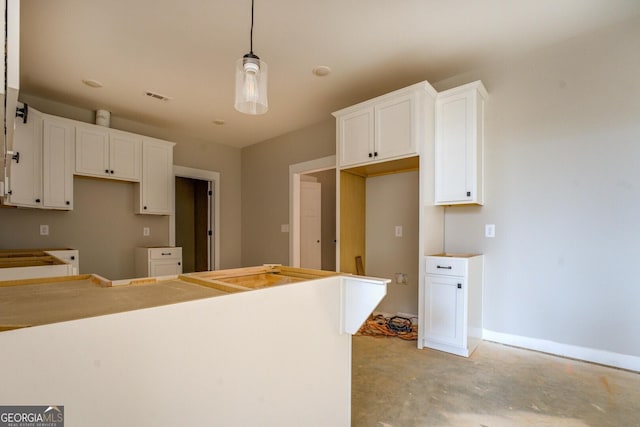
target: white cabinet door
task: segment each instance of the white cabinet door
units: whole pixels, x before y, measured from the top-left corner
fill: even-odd
[[[109,135],[108,130],[99,128],[96,126],[76,126],[75,169],[75,174],[106,178],[110,177],[109,158]]]
[[[8,195],[7,204],[16,206],[31,207],[42,207],[42,114],[30,108],[27,124],[21,119],[16,120],[13,141],[14,159],[10,160]]]
[[[431,275],[427,275],[425,279],[426,283],[425,328],[425,337],[428,341],[462,348],[466,345],[464,331],[465,316],[464,299],[464,289],[466,285],[463,278]]]
[[[373,160],[374,152],[374,111],[372,106],[345,115],[339,118],[337,123],[339,144],[340,160],[340,165],[345,166],[364,163]]]
[[[165,276],[182,274],[182,270],[181,261],[173,260],[154,260],[149,262],[149,277]]]
[[[435,192],[436,204],[483,204],[483,145],[484,97],[486,92],[479,81],[474,83],[440,93],[436,102],[436,187]]]
[[[136,135],[128,134],[112,131],[109,137],[109,150],[110,170],[111,178],[133,181],[139,181],[141,177],[141,162],[142,138]]]
[[[375,160],[384,160],[396,157],[400,157],[412,154],[417,154],[415,130],[417,121],[414,115],[416,93],[409,93],[380,103],[375,106],[375,133],[374,156]]]
[[[62,120],[46,115],[43,120],[43,207],[50,209],[60,209],[69,210],[73,209],[73,170],[75,131],[75,126],[70,122]]]
[[[142,178],[141,182],[137,187],[139,193],[137,198],[135,207],[136,213],[145,214],[151,214],[168,215],[173,213],[174,209],[173,160],[173,143],[149,138],[143,139],[142,162]]]

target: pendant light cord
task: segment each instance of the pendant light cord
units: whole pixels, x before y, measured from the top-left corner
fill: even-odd
[[[250,38],[250,53],[253,54],[253,48],[252,50],[253,42],[253,36],[254,16],[254,0],[252,0],[251,5],[251,19]]]

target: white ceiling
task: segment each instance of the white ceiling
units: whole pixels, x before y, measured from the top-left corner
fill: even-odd
[[[21,0],[21,92],[93,110],[106,109],[115,116],[163,127],[205,140],[242,147],[330,118],[330,112],[421,80],[437,81],[467,71],[484,61],[552,44],[640,14],[639,0],[255,0],[254,52],[269,64],[269,112],[262,116],[248,116],[234,111],[234,62],[249,50],[250,0]],[[333,71],[328,77],[315,77],[311,70],[318,65],[328,65]],[[144,96],[146,90],[172,97],[167,103]],[[97,90],[82,84],[82,79],[94,79],[105,85]],[[225,125],[215,125],[213,120],[225,120]]]

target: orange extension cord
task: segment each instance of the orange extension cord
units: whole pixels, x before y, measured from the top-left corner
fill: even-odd
[[[417,340],[417,325],[412,323],[410,319],[405,318],[398,316],[387,318],[380,314],[368,318],[358,331],[356,335],[360,335],[378,337],[397,337],[406,340]]]

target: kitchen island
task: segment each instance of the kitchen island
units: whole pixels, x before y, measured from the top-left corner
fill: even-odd
[[[277,266],[262,267],[110,282],[95,276],[81,276],[75,280],[42,281],[37,283],[0,282],[0,300],[4,302],[13,291],[15,297],[13,318],[1,320],[14,328],[0,333],[0,376],[3,380],[0,396],[1,404],[64,404],[68,425],[263,425],[349,426],[350,419],[351,336],[385,295],[388,280]],[[31,296],[15,296],[32,285]],[[100,311],[112,307],[111,313]]]

